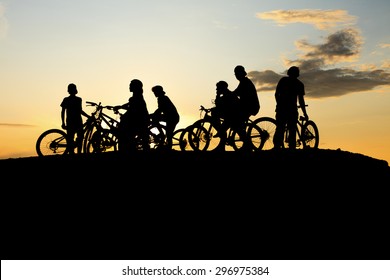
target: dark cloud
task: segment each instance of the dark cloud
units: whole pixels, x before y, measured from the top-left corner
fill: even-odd
[[[316,60],[320,59],[328,63],[336,63],[340,62],[356,60],[358,57],[362,43],[362,39],[357,30],[352,28],[341,30],[329,35],[326,39],[325,43],[317,45],[312,45],[304,40],[298,41],[297,45],[300,49],[308,51],[303,55],[301,55],[302,59],[312,59]]]
[[[368,71],[361,71],[350,68],[330,68],[330,66],[339,63],[351,62],[357,59],[360,53],[362,41],[358,31],[352,28],[348,28],[329,35],[323,44],[316,45],[312,45],[305,41],[297,41],[297,48],[303,52],[297,60],[287,60],[287,68],[293,65],[300,67],[301,73],[300,79],[305,83],[307,97],[314,98],[319,98],[340,96],[353,93],[371,90],[379,86],[390,85],[390,72],[380,69]],[[247,74],[256,85],[259,91],[274,91],[276,85],[279,80],[286,73],[277,73],[271,70],[264,71],[252,71]]]

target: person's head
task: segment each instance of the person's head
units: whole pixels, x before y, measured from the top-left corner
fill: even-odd
[[[245,68],[241,65],[237,65],[234,69],[234,73],[237,79],[239,80],[243,78],[244,77],[246,77],[247,73],[245,70]]]
[[[72,95],[76,95],[78,92],[76,85],[72,83],[71,82],[68,86],[68,90],[67,88],[68,93]]]
[[[228,83],[225,81],[219,81],[216,85],[216,86],[217,93],[222,93],[227,91],[228,89]]]
[[[299,77],[300,73],[300,71],[298,67],[297,66],[293,66],[289,68],[287,72],[287,75],[290,77],[295,78]]]
[[[157,85],[153,87],[152,90],[152,91],[156,97],[157,97],[161,96],[165,94],[165,91],[164,91],[162,86],[158,85]]]
[[[132,79],[134,80],[131,80],[129,87],[130,92],[137,93],[143,93],[143,85],[141,81],[137,79]]]

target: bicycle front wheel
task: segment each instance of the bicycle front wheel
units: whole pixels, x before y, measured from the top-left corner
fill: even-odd
[[[276,129],[276,120],[270,117],[260,117],[252,122],[250,129],[251,130],[255,129],[254,135],[258,134],[257,133],[256,130],[260,133],[261,142],[258,142],[258,141],[258,137],[254,137],[254,139],[257,139],[256,142],[252,140],[253,148],[255,151],[262,150],[270,150],[274,147],[273,143],[273,139]],[[261,130],[259,132],[258,129],[259,129]],[[250,132],[251,136],[252,132]]]
[[[318,148],[319,144],[319,131],[317,126],[313,121],[309,120],[305,124],[302,128],[301,134],[303,146],[303,148]]]
[[[175,131],[172,138],[172,149],[176,151],[181,151],[192,150],[188,142],[188,132],[186,128],[182,128],[175,130]]]
[[[215,137],[217,131],[214,126],[210,121],[201,119],[197,121],[192,125],[188,127],[188,139],[190,145],[194,151],[211,151],[216,150],[219,146],[223,144],[221,137]]]
[[[49,129],[41,134],[38,138],[36,144],[36,151],[39,156],[58,155],[62,155],[67,153],[68,143],[67,139],[67,135],[65,131],[58,129]]]
[[[267,132],[262,130],[259,126],[253,123],[249,123],[247,126],[247,135],[249,142],[249,143],[251,146],[251,150],[256,151],[261,150],[263,147],[265,142],[266,136],[268,136]]]

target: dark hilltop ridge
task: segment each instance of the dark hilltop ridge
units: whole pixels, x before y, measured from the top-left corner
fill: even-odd
[[[388,191],[390,184],[390,168],[387,162],[363,155],[340,150],[317,149],[319,150],[263,151],[255,153],[223,152],[141,152],[126,156],[114,152],[93,155],[57,156],[0,159],[2,179],[3,240],[2,259],[223,259],[389,259],[390,245],[387,228],[389,213]]]
[[[339,181],[360,182],[365,179],[376,181],[383,179],[389,179],[390,168],[387,161],[377,159],[360,154],[340,150],[318,149],[312,150],[298,150],[264,151],[248,153],[232,152],[207,152],[203,153],[174,151],[168,152],[159,151],[141,152],[125,156],[115,152],[96,154],[85,154],[69,156],[57,156],[14,158],[0,160],[0,166],[3,174],[15,176],[15,172],[20,172],[19,180],[27,179],[25,175],[32,173],[37,174],[27,180],[39,177],[46,177],[55,174],[63,181],[77,177],[80,183],[86,178],[90,181],[102,182],[109,177],[113,181],[126,175],[126,181],[142,178],[148,179],[145,183],[157,181],[161,184],[165,184],[170,181],[175,184],[182,182],[189,182],[207,178],[204,182],[217,182],[232,183],[236,182],[255,184],[259,179],[273,182],[277,185],[279,181],[288,181],[294,185],[318,185],[322,182],[332,181],[335,185]],[[316,181],[307,182],[304,178],[311,178]],[[158,179],[156,175],[165,175]]]

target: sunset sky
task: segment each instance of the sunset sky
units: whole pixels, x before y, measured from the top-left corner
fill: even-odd
[[[136,78],[143,82],[145,99],[150,113],[156,109],[157,101],[151,90],[154,85],[161,84],[182,115],[177,128],[185,127],[198,119],[200,105],[211,108],[215,93],[215,84],[220,80],[226,80],[233,91],[237,85],[233,70],[236,65],[243,65],[257,88],[261,106],[258,116],[274,116],[275,105],[274,92],[276,84],[291,64],[301,68],[301,79],[305,85],[308,116],[317,123],[320,133],[320,149],[339,149],[390,161],[390,2],[386,0],[218,0],[137,0],[38,0],[32,1],[0,0],[0,159],[35,156],[35,141],[44,130],[61,127],[60,103],[67,95],[67,84],[76,83],[86,112],[91,112],[85,101],[101,102],[106,105],[125,104],[130,96],[129,81]]]

